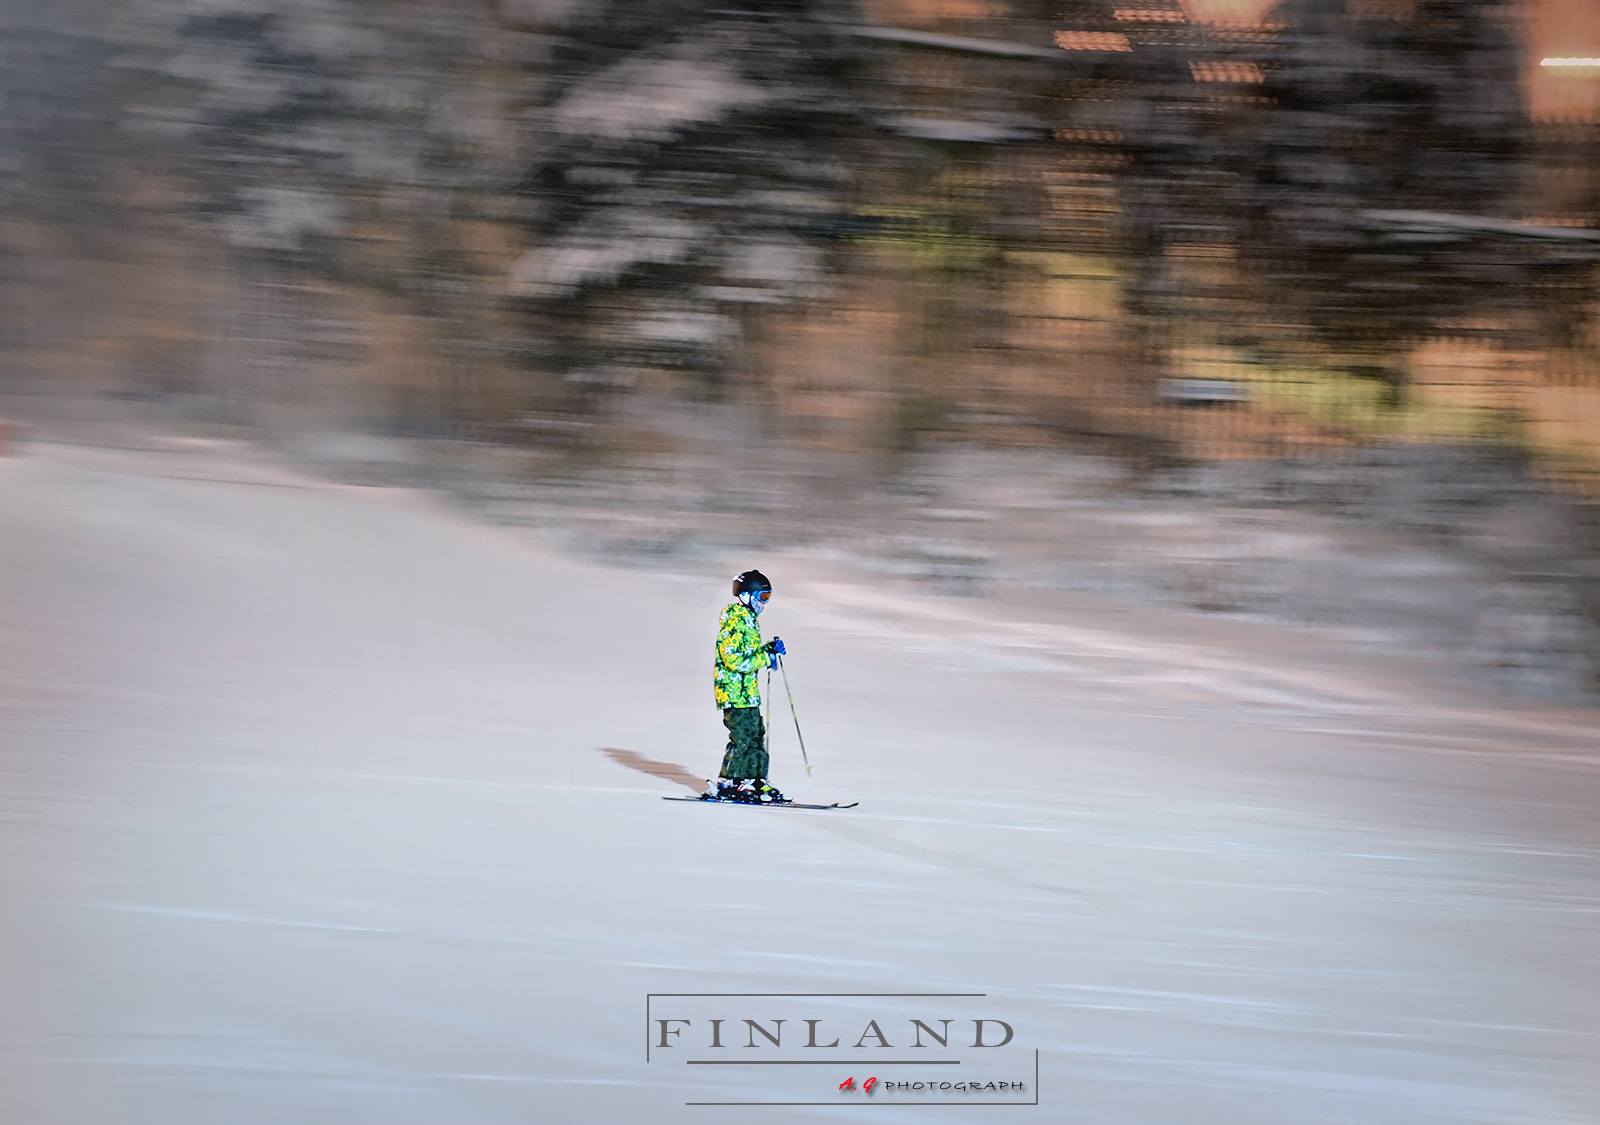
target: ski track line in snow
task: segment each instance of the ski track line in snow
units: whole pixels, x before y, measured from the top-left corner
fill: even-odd
[[[1026,648],[1063,658],[1132,660],[1161,667],[1163,676],[1177,676],[1194,683],[1211,683],[1196,676],[1194,669],[1254,675],[1300,690],[1279,695],[1282,701],[1354,707],[1353,699],[1372,704],[1396,705],[1401,695],[1321,673],[1288,671],[1246,661],[1197,646],[1130,639],[1125,636],[1078,626],[999,621],[957,609],[876,591],[862,592],[840,584],[806,583],[807,589],[820,591],[820,600],[856,611],[881,612],[887,602],[904,617],[957,625],[967,630],[961,639],[994,648]],[[859,628],[862,619],[823,612],[819,615],[832,624]],[[904,638],[916,635],[909,629],[890,625],[874,632]],[[1237,694],[1241,685],[1232,683],[1228,694]]]
[[[187,921],[215,922],[295,929],[391,935],[408,934],[406,930],[301,919],[283,918],[220,910],[111,903],[99,903],[57,899],[49,904],[53,906],[102,912],[144,915]]]
[[[1137,640],[1090,627],[996,620],[951,606],[876,590],[864,591],[839,583],[808,581],[795,601],[824,627],[906,641],[920,639],[915,627],[885,618],[885,605],[905,619],[954,625],[963,631],[959,641],[999,650],[1024,648],[1067,661],[1112,659],[1154,665],[1156,670],[1119,677],[1097,676],[1099,682],[1125,686],[1188,684],[1240,702],[1357,716],[1436,720],[1493,728],[1522,736],[1553,736],[1593,747],[1596,727],[1555,718],[1508,714],[1490,707],[1474,708],[1436,704],[1339,674],[1279,668],[1191,644]],[[1263,684],[1240,683],[1239,674],[1267,681]],[[947,637],[937,648],[963,651]],[[1207,678],[1196,668],[1217,674]]]

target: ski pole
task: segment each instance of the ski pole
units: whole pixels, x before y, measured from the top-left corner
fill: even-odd
[[[800,746],[805,767],[809,776],[813,770],[805,749],[804,743],[793,698],[782,657],[778,656],[777,662],[785,687]],[[770,682],[770,669],[769,671],[769,684]]]
[[[768,753],[770,761],[770,731],[771,721],[770,717],[771,705],[771,664],[769,663],[767,670],[766,693],[765,692],[766,717],[763,729],[763,749]]]

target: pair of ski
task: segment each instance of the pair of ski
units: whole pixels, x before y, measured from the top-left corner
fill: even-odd
[[[781,808],[813,810],[847,809],[856,807],[860,802],[846,804],[836,803],[830,804],[809,804],[790,801],[764,803],[701,797],[668,797],[663,800],[725,805],[742,805],[748,807]]]

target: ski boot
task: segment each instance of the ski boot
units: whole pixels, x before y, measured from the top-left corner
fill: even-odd
[[[752,790],[757,803],[765,803],[780,804],[789,803],[788,799],[779,791],[764,779],[756,779],[752,784]]]
[[[782,793],[762,779],[740,779],[718,778],[711,781],[700,799],[753,804],[785,804],[790,802]]]
[[[702,800],[730,801],[748,803],[753,800],[753,793],[750,789],[751,782],[747,779],[733,779],[719,777],[711,782],[706,793],[702,795]]]

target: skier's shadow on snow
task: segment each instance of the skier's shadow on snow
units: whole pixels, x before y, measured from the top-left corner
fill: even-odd
[[[600,748],[601,752],[618,764],[645,774],[680,784],[697,794],[705,790],[707,783],[706,779],[696,777],[677,764],[650,759],[629,750],[614,748]]]

